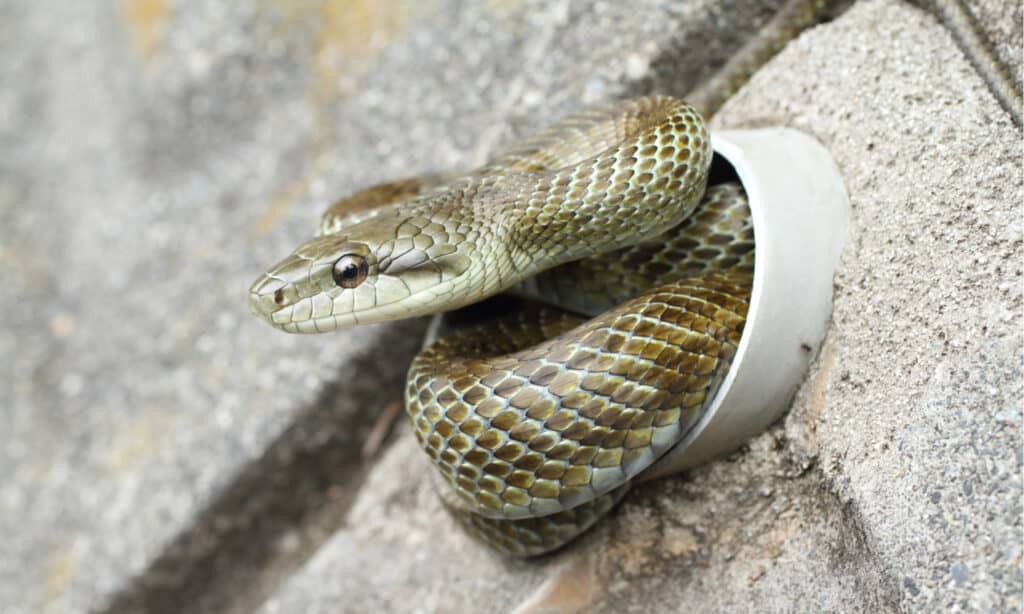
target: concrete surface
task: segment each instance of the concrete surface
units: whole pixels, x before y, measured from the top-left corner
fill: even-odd
[[[741,452],[684,476],[641,487],[606,521],[574,547],[536,562],[505,562],[457,532],[425,485],[426,468],[405,431],[377,456],[359,452],[375,419],[400,393],[400,380],[423,325],[415,322],[316,337],[285,336],[247,316],[243,292],[256,272],[310,232],[319,211],[334,197],[377,180],[476,163],[501,144],[589,101],[652,91],[684,94],[771,12],[760,3],[399,2],[280,0],[265,2],[130,0],[120,3],[0,3],[0,255],[9,299],[0,303],[0,464],[6,471],[0,486],[0,609],[6,612],[188,612],[403,611],[442,612],[487,606],[519,611],[649,611],[758,609],[776,611],[1021,611],[1022,186],[1020,137],[943,31],[928,14],[893,0],[867,0],[791,44],[716,117],[716,127],[787,125],[812,133],[834,152],[854,207],[854,233],[837,279],[835,320],[824,350],[788,417]],[[1021,6],[985,1],[975,7],[1020,73]]]

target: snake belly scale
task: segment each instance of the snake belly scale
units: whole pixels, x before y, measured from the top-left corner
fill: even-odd
[[[743,332],[753,267],[753,236],[742,190],[734,183],[706,188],[711,157],[708,135],[699,113],[670,97],[647,97],[604,105],[566,119],[499,156],[477,171],[450,179],[428,177],[375,186],[331,207],[320,224],[320,233],[258,279],[250,289],[250,308],[276,327],[291,332],[323,332],[354,324],[421,315],[458,308],[512,288],[560,302],[574,311],[536,305],[477,326],[460,329],[425,348],[412,363],[407,380],[406,405],[418,442],[438,469],[438,492],[460,523],[502,552],[526,557],[551,550],[580,534],[618,501],[642,472],[671,448],[696,424],[726,373]]]

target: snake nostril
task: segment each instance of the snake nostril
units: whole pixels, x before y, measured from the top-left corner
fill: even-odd
[[[285,302],[285,297],[283,289],[278,288],[274,293],[273,298],[275,304],[279,306],[283,306]]]

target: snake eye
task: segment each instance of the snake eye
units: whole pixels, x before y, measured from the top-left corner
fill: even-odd
[[[361,284],[367,277],[369,270],[369,265],[364,257],[356,255],[350,254],[341,257],[334,265],[332,271],[332,275],[335,282],[338,286],[345,288],[354,288]]]

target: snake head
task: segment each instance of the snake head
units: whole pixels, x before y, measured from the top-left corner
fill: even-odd
[[[339,234],[317,237],[302,244],[291,254],[258,278],[249,289],[249,302],[252,312],[283,331],[306,333],[325,332],[350,326],[423,315],[437,311],[435,295],[444,294],[470,266],[470,260],[448,244],[448,233],[419,217],[404,218],[387,216],[363,221],[349,227]]]

